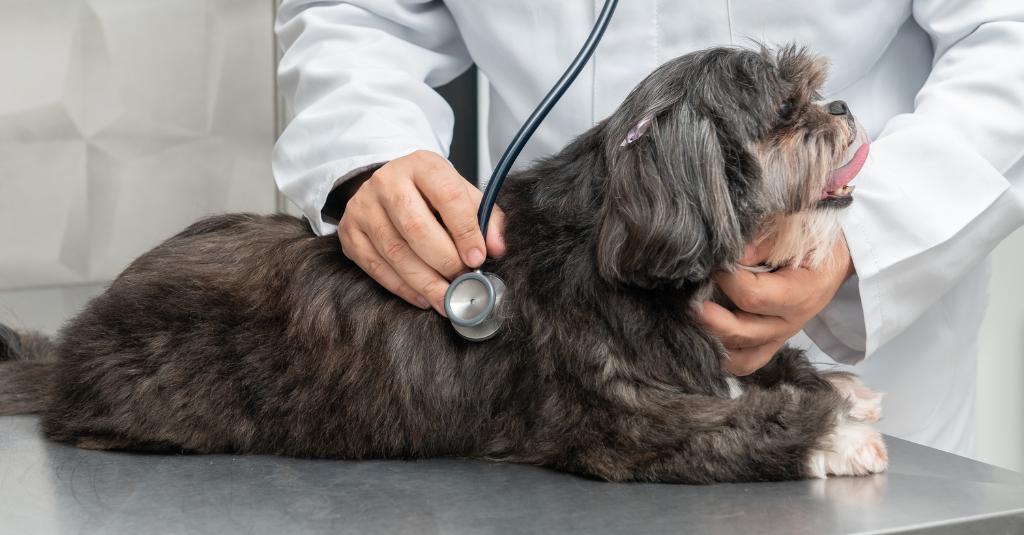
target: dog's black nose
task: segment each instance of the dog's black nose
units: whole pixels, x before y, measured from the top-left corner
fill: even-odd
[[[849,109],[847,105],[844,101],[840,100],[836,100],[829,103],[828,108],[829,113],[833,115],[844,115],[848,113]]]

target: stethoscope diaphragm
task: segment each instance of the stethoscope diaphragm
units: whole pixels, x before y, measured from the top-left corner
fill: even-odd
[[[460,336],[472,341],[482,341],[493,337],[499,328],[502,318],[499,310],[502,304],[506,287],[501,278],[494,274],[477,270],[461,275],[451,282],[445,296],[444,303],[446,313],[454,328]]]

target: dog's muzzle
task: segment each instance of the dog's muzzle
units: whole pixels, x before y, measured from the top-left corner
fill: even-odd
[[[852,194],[855,187],[850,183],[864,166],[870,150],[870,142],[866,131],[859,122],[854,121],[856,132],[854,139],[847,148],[840,166],[833,170],[819,202],[819,206],[826,207],[845,207],[852,203]]]

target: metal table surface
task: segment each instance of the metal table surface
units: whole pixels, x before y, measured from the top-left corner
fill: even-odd
[[[109,534],[128,533],[468,533],[764,533],[799,534],[921,532],[938,533],[1024,534],[1024,478],[1019,474],[889,437],[891,467],[889,473],[872,477],[790,482],[699,486],[661,484],[608,484],[535,467],[450,459],[408,462],[396,461],[349,462],[250,456],[161,455],[87,451],[49,442],[40,435],[35,417],[0,417],[0,534],[54,533]]]

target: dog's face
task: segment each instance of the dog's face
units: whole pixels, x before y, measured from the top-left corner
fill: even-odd
[[[850,181],[863,164],[867,151],[866,136],[842,101],[821,102],[818,92],[826,77],[826,62],[793,46],[774,53],[720,47],[690,54],[665,64],[640,84],[604,126],[605,148],[608,168],[597,235],[597,257],[602,274],[609,279],[641,287],[677,286],[707,280],[714,270],[731,269],[748,241],[770,239],[774,245],[767,263],[773,266],[802,262],[816,264],[826,260],[840,231],[838,214],[853,201]]]

